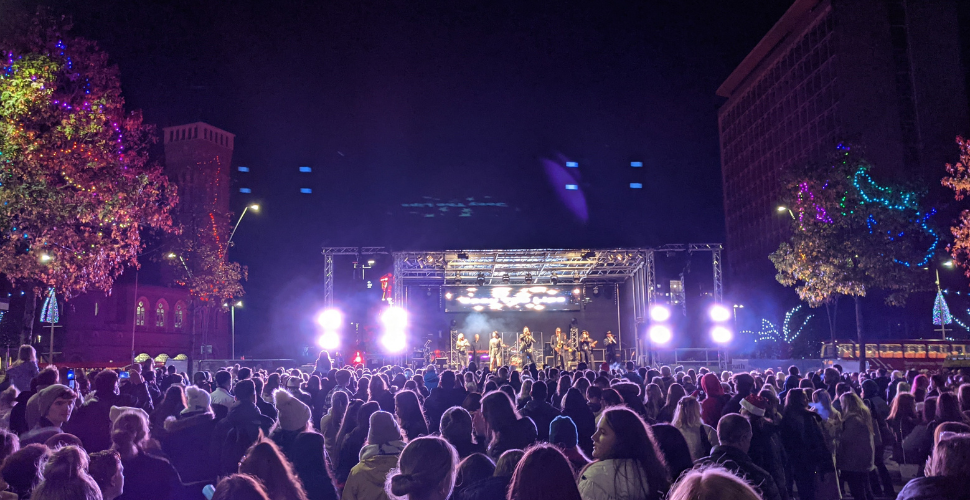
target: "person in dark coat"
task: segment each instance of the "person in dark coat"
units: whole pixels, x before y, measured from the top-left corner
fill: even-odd
[[[456,384],[456,377],[454,372],[450,370],[446,370],[441,373],[438,387],[433,389],[425,404],[425,411],[427,418],[429,427],[429,431],[433,434],[437,432],[442,414],[449,408],[455,406],[461,406],[467,394],[464,387],[460,384]]]
[[[669,424],[658,424],[651,425],[652,431],[656,442],[670,471],[672,481],[676,481],[685,471],[692,469],[693,463],[691,458],[689,446],[682,434],[677,428]]]
[[[740,413],[741,409],[741,401],[749,395],[754,387],[755,381],[753,377],[747,373],[739,373],[734,376],[734,381],[736,392],[724,406],[722,409],[722,416],[732,413]]]
[[[471,415],[465,408],[459,407],[452,407],[447,410],[441,418],[440,427],[441,436],[449,442],[456,450],[460,459],[463,459],[472,454],[477,453],[485,453],[485,446],[480,443],[476,442],[473,432],[473,424]]]
[[[787,396],[781,431],[782,442],[788,454],[800,500],[815,500],[815,480],[817,473],[826,473],[834,471],[831,455],[825,444],[825,438],[821,427],[822,423],[819,415],[809,410],[805,391],[800,389],[791,389]]]
[[[726,468],[758,490],[764,500],[781,500],[779,489],[771,475],[764,469],[755,465],[747,454],[752,438],[752,430],[748,421],[739,414],[727,414],[720,419],[717,429],[719,445],[713,447],[709,456],[699,459],[696,463],[700,465],[709,465],[716,464]]]
[[[395,412],[394,399],[394,395],[387,390],[384,380],[381,376],[375,375],[369,383],[370,401],[376,401],[379,405],[381,411],[385,411],[394,414]]]
[[[182,497],[184,493],[178,473],[169,461],[145,452],[145,447],[150,439],[148,422],[142,410],[127,410],[117,417],[112,426],[112,449],[119,453],[124,469],[124,490],[117,500],[168,500]]]
[[[228,411],[227,417],[219,421],[213,433],[213,437],[210,443],[210,453],[217,465],[217,473],[221,475],[230,474],[237,471],[239,462],[247,450],[259,437],[260,430],[265,435],[269,435],[274,425],[274,421],[260,412],[255,403],[256,399],[255,384],[250,380],[243,380],[236,385],[234,397],[237,403]]]
[[[104,370],[97,375],[94,382],[95,396],[75,411],[71,419],[65,426],[64,431],[74,435],[81,439],[87,452],[92,453],[105,450],[111,447],[111,427],[110,410],[112,406],[123,407],[130,407],[134,404],[130,397],[121,395],[118,384],[119,378],[117,373],[111,370]]]
[[[516,467],[524,454],[524,450],[508,450],[501,455],[495,464],[493,476],[469,485],[453,498],[457,500],[489,500],[505,498]]]
[[[256,402],[257,407],[261,413],[275,421],[278,420],[278,411],[273,402],[268,401],[262,397],[257,397]],[[258,394],[262,394],[263,390],[263,381],[257,377],[251,380],[253,380]],[[275,401],[271,396],[271,400]],[[317,419],[318,423],[319,419]]]
[[[788,460],[780,435],[780,426],[772,420],[765,417],[769,404],[767,400],[759,395],[750,395],[742,401],[742,408],[741,415],[749,420],[752,430],[752,439],[747,453],[753,463],[769,472],[774,480],[781,496],[782,500],[789,500],[787,488],[788,481],[786,471]]]
[[[520,417],[511,400],[506,394],[500,391],[492,391],[482,398],[482,413],[491,437],[487,447],[488,455],[493,459],[497,458],[504,452],[511,449],[524,449],[533,444],[537,439],[537,432],[535,423],[528,417]]]
[[[12,408],[10,416],[10,430],[19,434],[29,431],[32,426],[30,420],[27,416],[28,400],[41,390],[49,386],[59,383],[59,371],[50,367],[41,371],[30,383],[30,390],[20,394],[16,400],[17,404]]]
[[[593,413],[588,406],[585,398],[577,388],[570,388],[563,399],[561,415],[571,418],[576,426],[578,435],[580,449],[589,457],[592,453],[593,443],[592,436],[596,431],[596,421]]]
[[[141,374],[141,365],[135,364],[127,372],[130,377],[120,385],[120,394],[127,396],[132,400],[132,406],[145,410],[149,415],[155,410],[155,405],[147,385]]]
[[[194,386],[185,389],[187,406],[177,417],[170,417],[164,421],[165,438],[161,440],[162,449],[170,459],[183,481],[187,483],[202,481],[213,481],[216,476],[215,462],[212,458],[208,444],[211,440],[216,424],[215,417],[211,410],[209,392]]]
[[[338,498],[336,490],[327,471],[326,464],[327,460],[323,436],[315,432],[305,432],[298,435],[293,444],[293,467],[307,493],[308,500],[337,500]]]
[[[547,402],[547,385],[542,381],[534,381],[532,388],[532,399],[524,406],[520,412],[522,416],[529,417],[535,424],[538,431],[538,439],[544,441],[548,441],[548,435],[549,425],[555,417],[559,416],[560,412]]]
[[[970,500],[970,434],[943,434],[926,466],[926,477],[916,478],[907,483],[897,497],[897,500]]]

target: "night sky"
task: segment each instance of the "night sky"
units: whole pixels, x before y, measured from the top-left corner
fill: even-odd
[[[119,66],[127,105],[143,110],[146,121],[161,127],[204,121],[236,134],[233,166],[250,166],[250,174],[234,174],[235,209],[255,200],[265,208],[242,221],[231,257],[250,267],[245,309],[237,313],[237,331],[243,351],[253,345],[274,345],[265,334],[306,328],[306,319],[322,296],[322,245],[384,245],[397,249],[520,247],[574,247],[723,241],[724,233],[716,111],[721,102],[714,90],[787,9],[791,1],[713,2],[709,1],[615,2],[289,2],[153,2],[79,1],[45,2],[54,12],[73,15],[75,34],[96,40]],[[505,205],[475,209],[465,218],[459,210],[413,209],[401,204],[469,200]],[[581,168],[563,172],[578,176],[579,191],[567,193],[543,163],[577,161]],[[0,0],[2,9],[35,9],[36,1]],[[561,200],[583,195],[587,213],[580,215]],[[251,187],[253,195],[239,195],[238,187]],[[643,190],[630,190],[629,182],[642,182]],[[643,169],[631,169],[630,161],[643,161]],[[298,173],[298,166],[311,166],[311,174]]]

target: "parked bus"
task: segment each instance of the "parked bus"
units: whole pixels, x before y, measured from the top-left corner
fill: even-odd
[[[917,369],[941,369],[948,358],[954,359],[967,357],[970,341],[926,340],[888,340],[884,341],[866,342],[865,353],[871,367],[900,370]],[[839,341],[834,346],[831,342],[823,343],[821,353],[822,359],[851,360],[859,360],[860,348],[858,343],[850,341]]]

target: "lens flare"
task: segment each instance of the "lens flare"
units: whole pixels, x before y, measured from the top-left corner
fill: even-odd
[[[659,322],[663,322],[669,320],[671,316],[671,312],[669,308],[661,305],[654,305],[650,310],[650,316],[653,321]]]
[[[654,325],[649,328],[648,334],[651,341],[655,344],[667,344],[672,338],[672,333],[669,327],[662,325]]]

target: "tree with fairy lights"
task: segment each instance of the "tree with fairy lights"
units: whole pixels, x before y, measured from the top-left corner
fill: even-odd
[[[946,169],[950,176],[942,178],[942,184],[955,191],[955,199],[961,201],[970,194],[970,141],[958,136],[956,141],[960,150],[960,160],[955,164],[946,164]],[[954,238],[948,249],[956,264],[963,268],[966,276],[970,278],[970,210],[962,210],[957,225],[951,227],[950,230]]]
[[[126,113],[116,67],[108,65],[108,56],[92,42],[67,35],[68,27],[39,15],[32,23],[25,23],[21,32],[0,41],[0,236],[0,272],[13,282],[53,288],[64,300],[90,289],[108,290],[126,265],[138,265],[142,229],[172,231],[171,209],[178,197],[160,168],[149,161],[148,148],[152,141],[152,129],[143,123],[140,113]]]
[[[801,334],[814,315],[810,314],[802,318],[800,323],[792,320],[800,312],[803,306],[799,305],[790,310],[785,314],[780,332],[774,323],[762,317],[761,326],[758,332],[745,330],[740,333],[752,336],[757,346],[768,352],[775,351],[780,359],[785,359],[792,357],[793,343]],[[798,323],[797,328],[794,323]]]
[[[920,208],[920,196],[912,190],[879,186],[869,175],[870,165],[852,148],[840,144],[834,154],[821,164],[811,165],[795,173],[786,185],[786,204],[792,210],[791,237],[769,256],[777,271],[777,280],[784,285],[794,287],[800,298],[813,308],[836,300],[843,295],[854,300],[858,342],[860,346],[860,366],[865,367],[865,341],[861,301],[868,293],[879,290],[886,293],[886,304],[902,307],[910,293],[932,286],[928,274],[920,271],[932,258],[939,243],[938,234],[927,222],[936,211]]]

